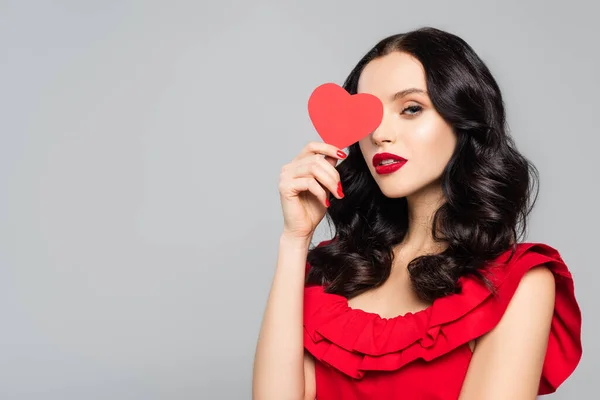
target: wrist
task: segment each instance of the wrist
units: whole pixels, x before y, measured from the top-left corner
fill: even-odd
[[[312,239],[312,235],[308,236],[300,236],[284,232],[280,236],[280,244],[283,244],[289,246],[301,248],[308,248],[310,244]]]

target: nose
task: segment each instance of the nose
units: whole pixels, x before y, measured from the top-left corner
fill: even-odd
[[[390,116],[385,112],[381,123],[372,134],[371,136],[373,144],[380,147],[383,143],[394,143],[397,135],[396,128],[392,122]]]

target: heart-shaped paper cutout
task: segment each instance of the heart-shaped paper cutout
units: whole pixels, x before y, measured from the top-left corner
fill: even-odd
[[[383,116],[383,105],[378,97],[367,93],[363,93],[351,95],[342,87],[334,83],[326,83],[317,87],[310,96],[308,103],[309,116],[320,137],[327,143],[340,148],[348,147],[373,132],[381,123]]]

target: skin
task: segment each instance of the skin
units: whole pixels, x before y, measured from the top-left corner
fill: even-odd
[[[363,69],[358,84],[358,93],[368,93],[376,96],[383,102],[383,121],[373,133],[359,141],[359,147],[372,176],[384,195],[391,198],[406,197],[408,204],[409,229],[404,241],[394,249],[395,257],[390,278],[382,286],[348,300],[350,306],[372,312],[387,318],[423,309],[431,305],[418,299],[411,286],[407,266],[412,259],[421,254],[442,251],[446,244],[434,242],[431,232],[431,220],[434,213],[441,204],[444,198],[441,188],[441,176],[455,149],[457,138],[452,128],[436,111],[428,97],[424,70],[419,61],[407,53],[394,52],[388,55],[372,61]],[[382,152],[394,153],[408,160],[401,169],[391,174],[379,175],[372,164],[373,155]],[[414,88],[418,91],[402,95],[396,93]]]
[[[428,96],[424,69],[417,59],[407,53],[393,52],[369,63],[362,72],[358,85],[358,93],[371,93],[383,102],[384,112],[382,123],[373,133],[359,141],[359,147],[373,177],[383,194],[391,198],[406,197],[409,209],[409,229],[404,241],[394,249],[395,256],[390,277],[384,285],[348,300],[350,307],[378,314],[383,317],[391,317],[423,309],[431,305],[419,300],[410,285],[410,279],[406,268],[409,261],[421,254],[443,251],[445,244],[435,242],[431,233],[432,216],[444,199],[441,187],[441,176],[456,147],[456,136],[451,126],[437,113]],[[549,334],[555,296],[555,285],[553,273],[546,266],[537,266],[526,273],[500,322],[492,331],[469,343],[473,354],[459,400],[535,399],[537,392]],[[388,175],[378,175],[372,165],[372,157],[379,152],[393,153],[409,160],[400,170]],[[304,353],[305,399],[315,399],[315,365],[311,355]],[[403,96],[393,96],[398,92],[413,88],[419,89],[426,93],[409,93]]]

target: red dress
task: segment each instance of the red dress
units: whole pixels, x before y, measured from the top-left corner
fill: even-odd
[[[557,250],[543,243],[521,243],[509,263],[492,269],[494,276],[488,276],[498,287],[498,297],[493,297],[487,288],[473,277],[461,277],[462,293],[439,298],[429,307],[421,311],[387,319],[376,314],[349,307],[347,299],[339,295],[325,293],[322,286],[306,286],[304,293],[304,347],[315,357],[317,400],[458,399],[472,354],[468,342],[492,330],[500,320],[522,277],[532,267],[544,264],[554,273],[556,282],[556,301],[547,350],[538,395],[551,394],[574,370],[582,356],[581,333],[581,313],[575,297],[572,276]],[[496,259],[505,263],[510,253],[510,249]]]

